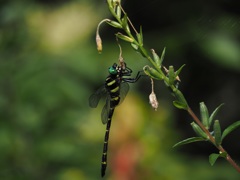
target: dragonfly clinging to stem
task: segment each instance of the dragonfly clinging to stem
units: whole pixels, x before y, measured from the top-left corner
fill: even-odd
[[[105,174],[106,169],[107,165],[107,158],[108,142],[111,123],[112,117],[116,106],[120,104],[123,100],[128,92],[129,88],[128,82],[129,83],[133,83],[137,81],[140,77],[140,72],[138,72],[135,78],[131,78],[132,70],[126,66],[126,63],[121,63],[118,66],[115,62],[108,70],[109,74],[106,79],[104,85],[99,88],[96,92],[89,97],[89,103],[90,107],[95,108],[96,108],[101,98],[101,97],[106,96],[106,102],[102,110],[101,117],[102,122],[103,124],[107,124],[106,129],[104,141],[102,159],[101,174],[102,178]]]

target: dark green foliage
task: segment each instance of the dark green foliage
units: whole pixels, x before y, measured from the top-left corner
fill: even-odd
[[[214,145],[217,146],[221,145],[222,142],[225,137],[234,130],[239,127],[240,127],[240,121],[238,121],[229,126],[222,132],[219,120],[215,120],[212,128],[213,128]],[[200,141],[209,140],[209,138],[208,136],[199,125],[194,122],[191,123],[193,129],[195,132],[199,137],[194,137],[183,140],[175,144],[174,147],[181,145],[188,144],[194,142]],[[205,102],[201,102],[200,105],[201,120],[203,125],[205,125],[206,129],[211,128],[211,124],[213,119],[214,119],[217,114],[217,113],[222,106],[224,104],[219,105],[213,112],[210,116],[210,118],[209,118],[207,106],[203,103]],[[174,105],[178,108],[180,109],[184,109],[184,104],[174,101]],[[213,161],[213,160],[216,156],[214,154],[212,158],[211,156],[211,165]]]
[[[88,75],[90,71],[96,71],[89,60],[94,58],[88,55],[95,53],[86,47],[77,43],[77,48],[59,50],[56,54],[51,52],[51,48],[45,49],[40,44],[40,37],[35,36],[30,32],[33,31],[28,25],[29,18],[35,15],[34,10],[44,13],[39,4],[34,4],[24,1],[20,4],[16,1],[7,1],[6,5],[1,4],[0,9],[1,14],[0,23],[0,94],[0,179],[8,180],[17,179],[21,180],[44,179],[61,179],[61,176],[68,172],[77,172],[71,178],[82,177],[82,180],[88,171],[88,177],[92,176],[94,169],[89,168],[90,164],[95,161],[92,157],[98,147],[97,143],[88,142],[88,140],[81,129],[86,122],[85,116],[88,108],[86,98],[92,89],[88,83],[92,75]],[[90,67],[89,70],[85,67]]]

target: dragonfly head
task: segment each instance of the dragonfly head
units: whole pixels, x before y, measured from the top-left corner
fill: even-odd
[[[114,63],[113,66],[109,67],[109,70],[108,70],[111,75],[116,75],[118,72],[117,67],[118,67],[116,63]]]

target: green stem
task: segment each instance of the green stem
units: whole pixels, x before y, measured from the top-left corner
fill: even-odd
[[[141,53],[144,54],[144,55],[149,61],[156,69],[158,71],[162,73],[163,74],[161,70],[153,60],[148,54],[144,47],[141,45],[140,44],[132,34],[131,31],[126,28],[122,28],[128,36],[134,40],[134,42],[133,43],[137,45],[138,45],[139,48]],[[109,8],[109,9],[111,13],[118,22],[122,25],[122,20],[118,17],[113,8]],[[132,24],[132,22],[131,25],[135,32],[137,33],[137,32]],[[124,14],[126,15],[125,10],[124,12],[122,8],[121,8]],[[130,20],[128,17],[128,21],[131,22]]]

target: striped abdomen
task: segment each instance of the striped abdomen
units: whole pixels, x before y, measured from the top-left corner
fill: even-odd
[[[106,169],[107,165],[107,158],[108,142],[112,118],[115,107],[119,104],[120,100],[119,92],[120,86],[119,80],[116,78],[114,78],[108,77],[105,84],[108,91],[110,95],[110,109],[108,114],[108,118],[105,135],[103,149],[102,161],[101,176],[103,177],[105,174]]]

